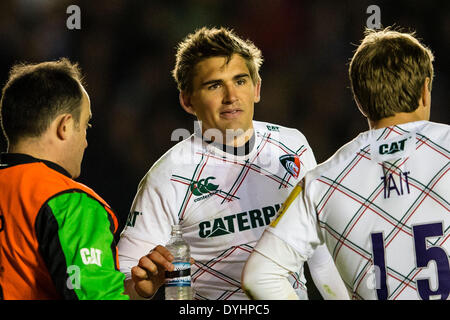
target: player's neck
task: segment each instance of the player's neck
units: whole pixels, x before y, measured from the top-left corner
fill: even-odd
[[[396,113],[394,116],[383,118],[377,121],[368,120],[369,125],[370,129],[378,129],[398,125],[410,122],[429,120],[429,114],[424,106],[419,106],[415,111],[408,113],[404,112]]]
[[[248,143],[251,138],[253,137],[254,133],[253,127],[251,127],[241,134],[236,136],[225,136],[225,140],[223,144],[226,145],[234,147],[239,147],[243,146]]]
[[[252,130],[247,132],[247,134],[252,133],[251,137],[245,136],[240,136],[241,139],[235,140],[237,139],[229,140],[229,143],[222,143],[225,141],[217,141],[219,140],[211,141],[205,140],[205,142],[209,143],[222,150],[225,152],[235,155],[243,156],[248,155],[253,148],[255,142],[255,138],[254,131]]]
[[[202,133],[203,140],[209,143],[213,142],[216,144],[237,148],[245,145],[254,135],[254,131],[253,126],[245,131],[241,129],[235,130],[227,130],[225,133],[219,134],[216,136],[212,136],[209,134],[204,134],[208,131]]]

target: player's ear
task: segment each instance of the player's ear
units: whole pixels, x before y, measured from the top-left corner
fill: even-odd
[[[258,81],[255,86],[255,97],[254,102],[257,103],[260,101],[261,84],[261,80],[258,80]]]
[[[419,104],[420,105],[427,106],[431,105],[431,92],[430,87],[431,89],[430,81],[431,81],[429,77],[426,77],[424,84],[422,88],[421,96],[421,100]]]
[[[195,115],[196,115],[195,111],[191,103],[191,95],[184,91],[180,91],[179,96],[179,100],[181,105],[184,110],[190,114]]]
[[[54,121],[54,126],[56,133],[57,138],[61,140],[67,140],[71,134],[73,129],[74,121],[74,117],[70,114],[62,114],[57,117]]]

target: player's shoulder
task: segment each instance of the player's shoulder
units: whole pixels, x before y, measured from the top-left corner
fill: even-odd
[[[374,130],[370,130],[363,132],[340,148],[327,160],[317,165],[314,169],[309,171],[306,176],[306,180],[310,182],[331,171],[340,171],[344,167],[353,159],[358,156],[370,156],[371,145],[382,136],[391,131],[394,131],[392,126],[389,131],[388,128],[383,128]],[[450,126],[444,124],[427,121],[415,121],[395,126],[401,129],[401,134],[405,134],[409,132],[414,132],[419,135],[421,135],[427,139],[439,144],[447,149],[450,139]]]
[[[272,134],[278,136],[283,140],[300,139],[306,143],[307,140],[303,133],[297,129],[284,126],[267,122],[257,121],[254,120],[253,123],[255,130],[262,135],[266,134]]]
[[[167,181],[171,176],[173,172],[182,167],[188,170],[191,165],[196,162],[196,158],[201,157],[201,143],[195,138],[195,134],[192,134],[191,136],[177,143],[167,151],[157,160],[153,164],[144,176],[139,185],[146,183],[150,183],[154,182],[159,184],[163,181]]]
[[[417,134],[422,135],[431,140],[437,143],[442,143],[448,147],[450,144],[450,125],[435,122],[427,121],[420,121],[420,125],[417,129]]]
[[[370,145],[370,140],[373,133],[369,131],[361,133],[356,137],[342,146],[330,157],[325,161],[319,164],[313,169],[307,172],[305,176],[307,183],[311,182],[323,175],[332,170],[334,171],[339,170],[344,166],[348,165],[349,161],[359,154],[363,154],[367,153]]]

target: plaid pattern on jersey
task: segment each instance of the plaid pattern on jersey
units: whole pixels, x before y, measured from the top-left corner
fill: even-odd
[[[178,211],[178,215],[181,221],[188,219],[190,212],[199,211],[192,202],[195,197],[190,186],[194,182],[206,177],[214,172],[217,176],[219,171],[214,169],[209,170],[208,166],[215,168],[221,166],[227,168],[221,170],[215,181],[220,179],[220,174],[232,175],[233,169],[236,173],[226,187],[211,192],[211,199],[203,201],[216,201],[216,205],[218,211],[224,210],[232,201],[238,207],[248,208],[248,193],[256,178],[266,188],[266,192],[278,194],[277,199],[280,204],[295,184],[291,175],[280,165],[275,166],[280,170],[275,172],[264,167],[258,160],[270,156],[275,158],[271,161],[278,161],[279,155],[290,154],[296,154],[301,158],[301,166],[305,166],[304,157],[310,151],[308,146],[303,144],[297,147],[295,151],[284,143],[274,138],[270,132],[256,132],[258,138],[255,152],[247,159],[228,158],[206,152],[197,152],[201,159],[196,165],[192,177],[183,177],[173,173],[170,181],[186,185],[186,192]],[[207,260],[198,257],[196,250],[197,239],[192,239],[189,234],[185,235],[191,245],[191,254],[197,260],[192,269],[192,281],[195,292],[195,299],[203,300],[207,299],[222,300],[246,298],[241,288],[240,278],[242,268],[263,230],[261,227],[258,232],[252,235],[251,239],[245,238],[240,238],[238,234],[235,240],[227,246],[219,246],[213,255],[210,250],[207,256]],[[302,274],[293,274],[289,279],[295,290],[306,291],[306,282]],[[274,149],[278,150],[275,154]]]
[[[214,193],[214,195],[222,198],[221,204],[239,199],[236,195],[237,192],[242,185],[249,172],[256,173],[262,175],[279,184],[277,189],[286,188],[292,188],[293,184],[289,182],[292,176],[287,172],[282,177],[267,170],[255,162],[268,142],[274,145],[287,154],[294,152],[279,141],[272,139],[270,133],[263,134],[256,132],[257,136],[261,139],[260,143],[257,147],[257,151],[253,158],[242,161],[234,159],[230,160],[226,158],[213,155],[206,152],[197,152],[198,155],[201,155],[201,160],[196,166],[193,175],[190,179],[176,174],[172,175],[171,181],[181,183],[190,186],[192,183],[201,179],[203,170],[207,165],[209,159],[218,160],[223,163],[235,166],[240,168],[239,174],[232,184],[231,189],[227,192],[220,190]],[[192,190],[187,188],[185,196],[179,210],[178,216],[180,220],[183,220],[186,209],[192,197]],[[301,157],[308,149],[304,144],[294,153]],[[304,166],[303,160],[300,165]]]
[[[244,293],[240,281],[240,277],[232,276],[228,275],[227,268],[239,261],[241,265],[253,250],[253,246],[246,244],[237,246],[233,246],[222,252],[217,256],[206,262],[199,262],[198,260],[192,268],[192,275],[191,277],[194,289],[198,287],[195,283],[200,280],[209,284],[207,290],[195,291],[194,299],[199,300],[227,300],[235,298],[234,295],[238,294],[242,300]],[[307,292],[306,282],[302,273],[293,273],[289,278],[294,290]],[[225,288],[229,288],[226,290],[216,290],[219,288]],[[209,294],[205,294],[202,292],[208,292]]]
[[[387,277],[388,299],[418,299],[417,279],[423,278],[438,281],[433,266],[417,269],[413,230],[413,226],[434,223],[442,223],[444,233],[440,236],[426,238],[426,247],[441,247],[449,254],[450,202],[449,204],[450,176],[449,127],[422,121],[375,130],[372,134],[361,135],[350,144],[362,143],[358,151],[341,163],[336,163],[324,172],[313,182],[315,191],[313,195],[317,217],[326,242],[346,285],[353,295],[353,299],[377,299],[371,233],[382,233],[384,241],[384,253]],[[379,161],[375,155],[379,150],[373,148],[374,142],[397,141],[411,133],[414,138],[414,150],[399,157],[392,156],[389,160]]]
[[[255,141],[252,151],[246,156],[235,156],[226,153],[211,144],[207,144],[198,139],[188,139],[179,143],[157,162],[147,174],[132,207],[132,211],[143,212],[136,219],[135,227],[129,226],[124,231],[121,240],[123,247],[128,249],[120,266],[131,265],[129,258],[134,239],[147,242],[150,250],[156,245],[166,243],[170,235],[170,224],[179,222],[183,229],[183,236],[190,245],[191,255],[197,262],[192,267],[191,276],[196,299],[226,300],[231,299],[247,299],[240,285],[242,269],[250,253],[266,227],[275,217],[277,211],[292,189],[308,170],[312,169],[316,164],[313,154],[305,138],[296,130],[254,121]],[[280,157],[286,155],[297,156],[300,164],[300,175],[296,178],[290,174],[280,161]],[[289,279],[300,296],[305,296],[306,288],[303,273],[296,273]],[[133,257],[137,261],[142,257],[137,249]],[[177,161],[180,159],[193,159],[193,161]]]

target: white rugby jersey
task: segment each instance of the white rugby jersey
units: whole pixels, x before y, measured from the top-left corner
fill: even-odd
[[[308,259],[317,244],[325,242],[348,289],[353,295],[353,299],[448,299],[450,284],[449,256],[450,250],[449,231],[450,221],[450,126],[423,120],[365,132],[336,152],[330,159],[309,172],[300,184],[303,190],[286,210],[282,212],[267,230],[293,247],[300,256]],[[266,253],[276,249],[267,244],[256,247],[259,252]]]
[[[175,145],[155,163],[139,184],[138,191],[133,203],[127,223],[118,245],[121,271],[130,279],[131,268],[137,264],[140,258],[146,254],[157,245],[165,245],[170,237],[171,225],[181,223],[183,231],[183,236],[190,245],[191,255],[196,261],[192,267],[191,276],[196,299],[247,299],[241,288],[241,273],[248,256],[267,225],[273,220],[282,203],[306,171],[315,167],[316,163],[313,153],[304,136],[297,130],[262,122],[254,121],[255,137],[253,148],[247,155],[237,156],[227,153],[213,145],[206,143],[195,133],[189,138]],[[306,299],[306,288],[302,269],[297,274],[293,274],[291,281],[299,296]]]

